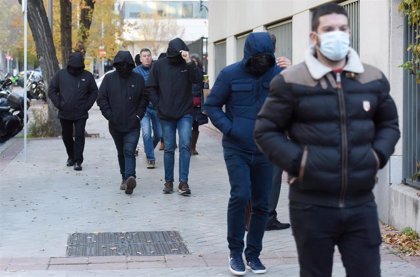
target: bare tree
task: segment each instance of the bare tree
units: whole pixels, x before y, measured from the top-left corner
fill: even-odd
[[[71,33],[72,25],[72,4],[71,0],[60,0],[60,20],[61,46],[62,68],[66,68],[69,56],[71,52],[72,48],[72,31]]]
[[[78,45],[83,45],[83,50],[84,54],[86,50],[85,47],[87,44],[87,40],[89,37],[89,33],[92,22],[93,14],[95,5],[95,1],[93,0],[80,0],[80,19],[79,23],[80,23],[78,31]]]
[[[43,0],[31,0],[27,2],[27,13],[28,21],[36,47],[36,51],[38,56],[44,80],[47,86],[55,73],[59,70],[58,62],[54,45],[51,29],[48,20]],[[57,115],[57,110],[48,97],[48,122],[51,129],[52,135],[58,135],[60,132],[60,124]],[[22,0],[18,0],[21,5]]]

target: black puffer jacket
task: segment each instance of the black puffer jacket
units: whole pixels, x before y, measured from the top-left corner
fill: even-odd
[[[313,48],[307,53],[305,61],[284,71],[271,82],[270,93],[258,116],[255,128],[256,143],[272,162],[286,170],[293,177],[290,188],[289,200],[325,206],[344,207],[357,205],[370,201],[374,197],[372,191],[378,169],[384,167],[391,154],[400,136],[396,106],[389,93],[389,84],[382,72],[372,66],[361,64],[356,53],[352,49],[348,56],[348,62],[340,75],[341,83],[336,74],[317,60],[313,55]]]
[[[150,92],[151,100],[158,110],[159,118],[166,120],[177,120],[187,114],[192,114],[193,108],[192,83],[198,83],[202,82],[203,78],[202,70],[196,66],[194,62],[186,63],[181,57],[180,50],[188,51],[188,48],[181,39],[177,38],[170,41],[167,53],[167,57],[158,60],[153,63],[149,77],[147,81],[147,86]]]
[[[124,78],[120,77],[118,72],[114,70],[114,72],[107,74],[104,78],[99,89],[99,94],[97,102],[103,115],[109,122],[109,127],[121,132],[126,132],[131,130],[140,128],[140,120],[144,115],[148,102],[148,98],[145,89],[145,85],[144,78],[139,74],[132,72],[128,78]],[[114,60],[114,64],[124,62],[131,64],[134,69],[134,61],[129,51],[119,51]]]
[[[84,118],[88,118],[88,111],[94,103],[98,94],[98,89],[93,76],[90,72],[84,70],[77,76],[70,74],[67,68],[58,71],[51,80],[48,90],[48,95],[52,102],[57,108],[59,110],[58,117],[63,119],[72,120],[76,120]],[[78,52],[70,53],[68,65],[77,68],[84,68],[84,62],[82,54]]]

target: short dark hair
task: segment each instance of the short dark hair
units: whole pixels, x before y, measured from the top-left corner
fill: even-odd
[[[151,50],[148,48],[143,48],[140,50],[140,54],[144,53],[142,52],[147,52],[151,53]]]
[[[348,19],[348,14],[344,7],[335,3],[326,3],[316,8],[313,12],[311,25],[312,31],[316,31],[319,25],[319,18],[322,16],[331,14],[335,13],[336,14],[340,14],[345,15]]]

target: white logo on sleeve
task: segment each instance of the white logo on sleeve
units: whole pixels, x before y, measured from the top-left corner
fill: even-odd
[[[370,101],[366,100],[364,101],[363,102],[363,108],[366,112],[370,111],[371,105],[370,106]]]

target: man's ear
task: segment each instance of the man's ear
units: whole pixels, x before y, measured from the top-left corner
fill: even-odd
[[[312,31],[311,31],[309,35],[310,37],[310,39],[313,45],[316,45],[318,41],[318,34],[316,32]]]

